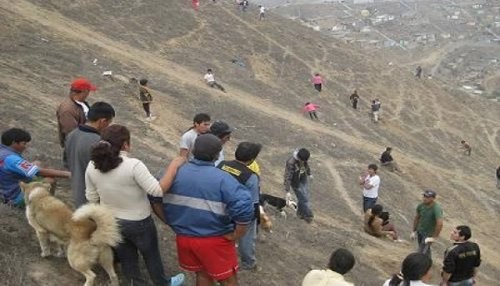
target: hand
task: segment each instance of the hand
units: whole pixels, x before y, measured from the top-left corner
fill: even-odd
[[[290,201],[292,198],[292,197],[290,192],[287,192],[285,196],[286,204],[289,205]]]
[[[309,175],[308,178],[311,180],[314,178],[313,175]]]
[[[424,242],[425,244],[430,243],[432,243],[436,240],[432,237],[429,237],[425,238]]]
[[[410,238],[411,240],[415,240],[417,237],[417,232],[415,231],[411,233]]]
[[[234,232],[230,232],[232,233],[225,234],[224,237],[225,238],[228,240],[233,241],[237,240],[236,239]]]
[[[181,156],[177,156],[177,157],[173,159],[169,165],[170,165],[174,168],[177,169],[181,166],[186,162],[186,157]]]

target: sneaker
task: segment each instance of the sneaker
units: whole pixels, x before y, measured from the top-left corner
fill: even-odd
[[[171,277],[170,282],[170,286],[179,286],[183,285],[185,279],[185,275],[182,273],[180,273],[176,275]]]
[[[253,267],[249,268],[243,268],[242,266],[241,270],[244,271],[257,272],[258,272],[262,271],[262,267],[261,267],[256,264]]]

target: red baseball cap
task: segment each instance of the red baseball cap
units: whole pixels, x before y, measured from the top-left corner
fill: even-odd
[[[71,89],[77,91],[94,91],[96,90],[96,86],[94,85],[88,80],[84,78],[76,78],[71,84]]]

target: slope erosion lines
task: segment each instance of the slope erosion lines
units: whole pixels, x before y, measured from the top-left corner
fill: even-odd
[[[332,160],[323,160],[324,165],[325,164],[329,171],[332,176],[332,179],[334,183],[335,188],[337,191],[347,204],[352,212],[356,215],[360,215],[360,208],[356,206],[355,202],[350,198],[349,194],[343,184],[343,181],[341,177],[339,172],[337,171],[332,162]]]

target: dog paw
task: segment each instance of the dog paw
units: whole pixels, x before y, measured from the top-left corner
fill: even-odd
[[[41,252],[41,257],[43,258],[51,256],[51,253],[49,252]]]

